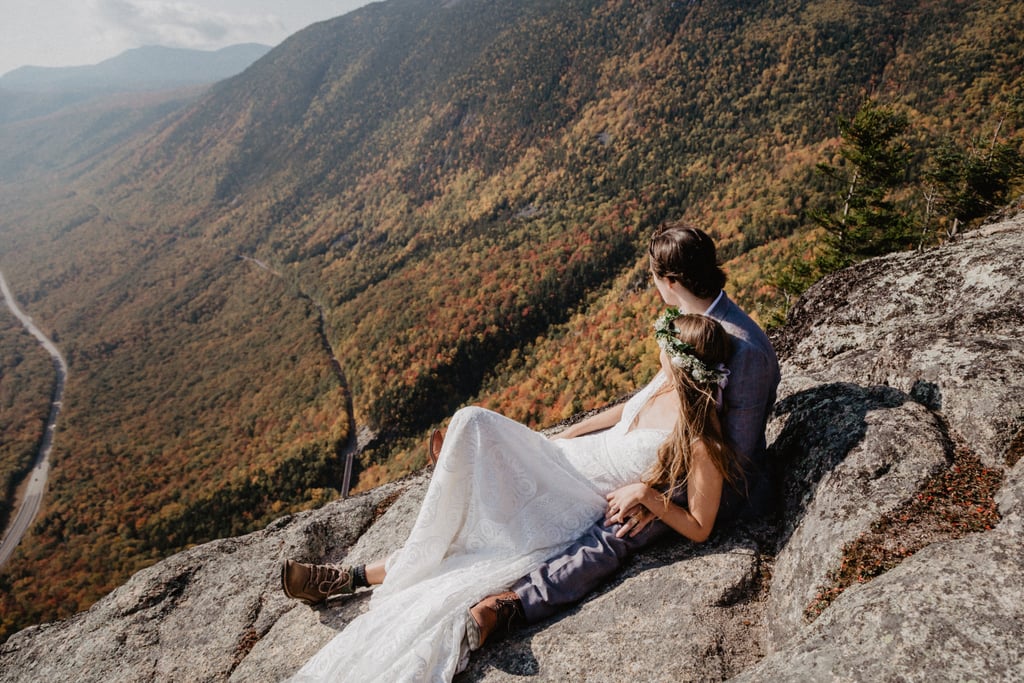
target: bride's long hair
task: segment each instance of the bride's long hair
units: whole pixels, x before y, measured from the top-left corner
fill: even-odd
[[[659,449],[657,462],[644,483],[663,492],[666,500],[685,486],[693,458],[693,446],[698,441],[703,443],[714,465],[728,483],[735,484],[738,475],[733,451],[725,442],[718,410],[720,387],[715,382],[698,382],[687,369],[672,365],[674,385],[680,400],[680,414],[673,432]],[[727,333],[717,321],[702,315],[689,314],[678,317],[675,321],[678,339],[693,346],[695,356],[709,368],[724,364],[731,352],[731,345]]]

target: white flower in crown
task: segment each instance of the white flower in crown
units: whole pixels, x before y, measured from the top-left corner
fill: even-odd
[[[699,384],[716,384],[724,389],[728,381],[729,370],[722,364],[714,368],[709,367],[695,355],[695,348],[690,344],[682,341],[676,336],[677,332],[674,323],[682,315],[676,307],[670,307],[654,323],[655,335],[658,346],[667,353],[673,366],[684,370]]]

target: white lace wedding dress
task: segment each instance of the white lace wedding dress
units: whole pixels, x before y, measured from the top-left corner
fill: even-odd
[[[668,431],[630,428],[647,399],[666,381],[663,372],[625,404],[621,420],[606,432],[569,439],[553,440],[499,414],[479,408],[461,409],[451,420],[442,451],[416,522],[405,545],[388,559],[386,581],[374,590],[368,611],[356,619],[307,662],[292,681],[412,682],[450,681],[469,652],[466,636],[469,608],[485,596],[504,590],[547,558],[565,549],[605,513],[605,494],[625,484],[639,480],[655,461],[658,447],[668,436]]]

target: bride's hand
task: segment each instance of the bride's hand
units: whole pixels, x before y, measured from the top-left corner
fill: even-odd
[[[635,536],[654,520],[654,515],[645,507],[645,502],[651,494],[653,490],[645,484],[639,482],[620,487],[606,496],[607,504],[605,514],[605,525],[618,524],[623,526],[615,533],[620,539],[626,535]]]

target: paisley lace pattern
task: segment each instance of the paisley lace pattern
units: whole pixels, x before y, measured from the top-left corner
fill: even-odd
[[[660,375],[628,401],[618,424],[603,433],[555,441],[496,413],[476,407],[459,410],[450,423],[443,448],[416,521],[405,545],[388,559],[386,581],[374,590],[368,611],[351,622],[296,674],[293,681],[449,681],[469,657],[466,632],[469,608],[485,596],[503,590],[547,558],[563,550],[604,514],[605,494],[626,483],[639,480],[654,463],[658,446],[669,434],[662,430],[629,429],[641,408],[666,379]]]

